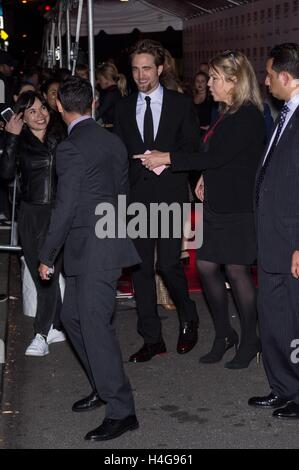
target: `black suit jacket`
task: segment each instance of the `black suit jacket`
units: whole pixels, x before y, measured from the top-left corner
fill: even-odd
[[[263,114],[252,104],[241,106],[236,113],[226,115],[215,128],[213,133],[208,142],[199,152],[192,154],[177,152],[171,153],[171,171],[184,171],[194,169],[203,170],[205,190],[209,204],[212,210],[218,213],[241,213],[253,211],[253,191],[256,173],[264,149],[265,135],[265,125]]]
[[[133,154],[142,154],[147,150],[140,134],[136,119],[136,108],[138,93],[135,93],[118,102],[116,108],[114,130],[124,142],[128,150],[130,167],[130,184],[131,190],[130,195],[132,201],[153,202],[182,202],[188,200],[187,172],[179,174],[174,174],[168,169],[164,170],[160,177],[146,169],[139,160],[132,160]],[[154,144],[155,149],[161,151],[171,151],[192,152],[197,150],[200,145],[200,136],[198,120],[191,99],[183,94],[173,91],[164,88],[163,101],[159,126]]]
[[[57,255],[64,244],[64,264],[66,275],[81,275],[89,272],[109,270],[137,264],[140,260],[131,240],[127,238],[108,238],[100,239],[96,236],[95,228],[99,218],[95,214],[96,206],[100,203],[110,203],[116,208],[118,194],[126,194],[128,183],[128,171],[127,154],[124,146],[118,137],[101,128],[93,119],[87,119],[75,125],[70,134],[57,148],[56,167],[58,178],[58,185],[55,206],[52,212],[50,225],[46,240],[40,252],[40,259],[42,263],[52,266]]]
[[[262,267],[266,272],[273,273],[290,273],[291,265],[291,256],[294,251],[299,249],[299,105],[287,125],[277,145],[273,154],[260,189],[259,206],[256,212],[258,240],[258,258]],[[257,175],[257,179],[264,159],[263,157]]]

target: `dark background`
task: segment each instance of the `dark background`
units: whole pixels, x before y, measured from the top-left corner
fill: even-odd
[[[23,4],[21,0],[2,0],[4,13],[4,29],[9,35],[9,51],[19,62],[19,68],[23,69],[33,65],[39,65],[43,38],[43,32],[46,21],[44,17],[47,7],[53,8],[56,4],[56,0],[27,0],[27,4]],[[128,73],[128,49],[138,40],[145,37],[150,37],[161,42],[170,51],[173,56],[179,60],[182,56],[182,32],[168,28],[165,32],[159,33],[141,33],[137,28],[131,34],[109,35],[102,31],[95,37],[95,63],[97,64],[113,57],[120,71],[124,73]],[[80,39],[80,47],[78,63],[88,63],[88,46],[87,37]]]

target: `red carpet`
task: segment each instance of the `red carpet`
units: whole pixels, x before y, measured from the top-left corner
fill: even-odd
[[[199,277],[196,266],[196,250],[189,250],[189,254],[190,256],[189,260],[189,264],[184,264],[184,269],[187,277],[189,288],[189,292],[193,293],[202,291],[202,289]],[[119,282],[118,289],[120,297],[131,297],[134,295],[133,292],[131,280],[130,270],[125,270]],[[253,278],[256,285],[257,285],[257,279],[256,266],[253,266],[252,269]]]
[[[190,257],[189,260],[189,264],[183,264],[184,268],[187,278],[190,292],[199,292],[202,290],[199,278],[196,267],[196,250],[189,250]],[[118,289],[120,296],[129,296],[129,297],[133,296],[133,292],[131,280],[130,270],[125,270],[120,280],[118,285]]]

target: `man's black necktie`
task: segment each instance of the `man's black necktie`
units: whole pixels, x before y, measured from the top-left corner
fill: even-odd
[[[258,207],[261,186],[264,180],[266,172],[272,158],[276,146],[288,113],[290,110],[286,104],[282,108],[279,115],[278,120],[278,126],[277,131],[271,146],[269,150],[265,161],[259,173],[256,185],[256,194],[255,192],[256,206]]]
[[[146,109],[144,117],[144,143],[147,150],[153,150],[154,146],[154,132],[153,117],[150,102],[151,104],[151,98],[148,96],[145,97],[146,105]]]

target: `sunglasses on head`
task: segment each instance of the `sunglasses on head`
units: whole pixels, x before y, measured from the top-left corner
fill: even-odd
[[[233,62],[236,67],[238,66],[238,64],[236,58],[235,52],[231,50],[227,50],[222,53],[222,55],[223,57],[230,58]]]

